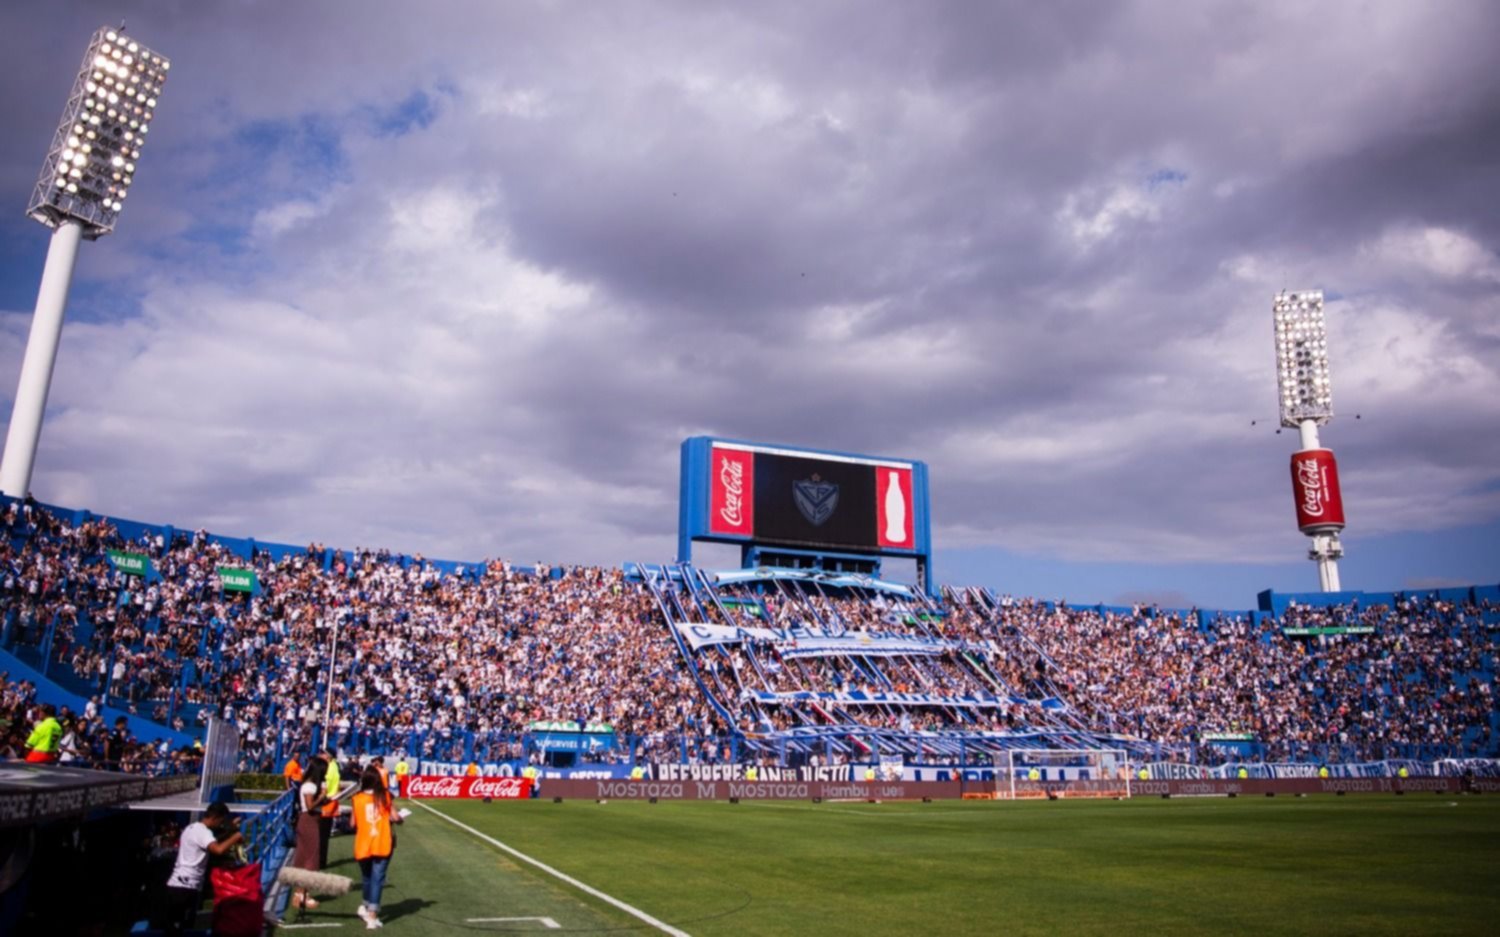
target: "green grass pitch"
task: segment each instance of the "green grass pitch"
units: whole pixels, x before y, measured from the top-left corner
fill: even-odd
[[[430,802],[436,809],[693,937],[800,934],[1431,934],[1496,933],[1500,920],[1500,798],[1410,795],[1256,799],[921,803],[695,802]],[[401,831],[384,904],[387,934],[516,933],[655,933],[659,931],[497,849],[418,805]],[[306,921],[360,928],[352,895],[326,903]],[[335,871],[359,879],[345,837],[334,840]]]

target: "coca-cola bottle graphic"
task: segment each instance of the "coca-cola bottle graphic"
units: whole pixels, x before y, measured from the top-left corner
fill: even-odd
[[[905,543],[907,539],[906,527],[907,509],[904,494],[899,483],[898,472],[893,471],[888,473],[888,484],[884,503],[886,520],[885,539],[893,543]]]

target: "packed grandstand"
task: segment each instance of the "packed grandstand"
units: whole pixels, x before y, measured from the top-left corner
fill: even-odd
[[[1127,751],[1138,762],[1355,762],[1492,758],[1497,754],[1496,651],[1500,630],[1500,594],[1494,587],[1366,597],[1366,603],[1237,612],[1071,606],[973,588],[944,588],[939,596],[868,576],[771,568],[711,573],[685,564],[605,569],[438,562],[381,550],[268,545],[9,501],[0,514],[1,645],[17,666],[0,680],[0,719],[7,723],[4,751],[20,752],[37,681],[52,681],[81,701],[65,713],[64,759],[149,773],[173,770],[192,754],[188,738],[214,715],[238,725],[246,769],[269,769],[325,740],[347,752],[406,752],[428,764],[477,762],[494,771],[525,764],[723,763],[813,765],[895,758],[908,764],[987,765],[1007,749],[1107,748]]]

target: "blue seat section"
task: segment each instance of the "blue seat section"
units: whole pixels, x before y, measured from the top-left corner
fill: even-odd
[[[86,697],[59,684],[9,651],[0,649],[0,672],[6,672],[12,681],[29,681],[37,687],[36,698],[42,702],[48,702],[60,708],[66,706],[76,712],[81,712],[88,701]],[[116,707],[106,706],[101,709],[102,720],[111,725],[121,716],[126,718],[129,731],[137,738],[146,741],[165,740],[174,748],[192,744],[198,738],[195,734],[175,731],[168,727],[138,715],[133,715]]]

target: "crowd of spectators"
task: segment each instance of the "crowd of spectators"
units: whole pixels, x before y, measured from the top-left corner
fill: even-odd
[[[90,700],[79,713],[62,706],[56,717],[62,728],[56,763],[75,767],[119,771],[150,776],[195,772],[201,763],[201,750],[192,746],[172,747],[164,738],[148,742],[138,739],[130,730],[126,718],[118,717],[111,723],[99,712],[97,700]],[[27,754],[26,742],[32,729],[43,717],[37,701],[35,684],[25,680],[12,680],[8,672],[0,672],[0,759],[24,759]]]
[[[518,567],[503,561],[445,570],[423,559],[376,551],[331,552],[318,545],[276,558],[262,549],[248,562],[205,533],[146,533],[128,542],[102,519],[71,525],[40,508],[12,502],[0,518],[6,644],[34,649],[111,703],[179,729],[200,724],[212,713],[237,723],[248,759],[268,762],[277,749],[305,749],[315,727],[327,722],[337,744],[411,746],[416,757],[457,757],[463,738],[505,739],[540,721],[603,725],[659,748],[683,733],[708,736],[724,731],[666,635],[652,600],[617,569]],[[259,582],[256,594],[222,590],[218,567],[252,568]],[[110,566],[109,549],[146,555],[152,568],[148,576],[129,575]],[[494,741],[477,753],[490,759],[520,754],[517,742]]]
[[[775,641],[706,646],[693,652],[706,681],[745,731],[835,724],[904,729],[958,729],[1003,732],[1084,730],[1145,740],[1173,756],[1212,761],[1244,753],[1246,741],[1257,756],[1272,760],[1362,759],[1491,755],[1495,752],[1496,670],[1500,636],[1494,609],[1422,597],[1401,598],[1395,606],[1290,607],[1280,618],[1166,613],[1150,607],[1113,610],[980,596],[975,590],[954,591],[940,613],[921,603],[853,589],[836,596],[773,583],[762,594],[729,588],[719,623],[912,636],[956,642],[964,649],[930,656],[888,657],[845,655],[784,660]],[[754,691],[842,692],[851,689],[951,696],[988,694],[1025,703],[978,709],[932,704],[914,707],[755,700]],[[714,616],[718,604],[694,602],[689,590],[677,589],[668,604],[677,617]]]
[[[331,551],[319,545],[278,555],[258,548],[247,558],[204,533],[147,531],[127,540],[106,520],[68,521],[34,505],[8,502],[0,517],[0,599],[5,645],[32,654],[89,698],[182,730],[217,715],[238,725],[247,759],[267,764],[278,751],[307,749],[315,729],[328,721],[334,743],[442,759],[526,757],[520,737],[534,721],[602,725],[640,742],[635,754],[679,753],[706,760],[726,757],[717,736],[841,723],[900,731],[1092,731],[1130,736],[1190,753],[1213,733],[1244,733],[1265,746],[1265,757],[1313,757],[1322,745],[1363,757],[1385,757],[1415,746],[1444,747],[1460,755],[1493,753],[1496,640],[1492,611],[1425,598],[1404,599],[1396,607],[1292,608],[1281,619],[1233,617],[1209,620],[1151,609],[1103,610],[954,592],[940,606],[915,593],[763,583],[719,588],[717,604],[686,583],[641,587],[618,569],[518,567],[501,560],[457,568],[379,550]],[[691,621],[938,639],[945,644],[930,654],[783,656],[776,641],[715,644],[683,653],[669,623]],[[924,705],[758,699],[754,694],[808,691],[924,694]],[[80,757],[107,761],[109,733],[92,713],[73,714]],[[129,575],[110,564],[109,549],[148,556],[149,575]],[[219,567],[254,570],[254,592],[223,590]],[[1320,638],[1289,636],[1284,628],[1365,627],[1372,632]],[[5,710],[16,724],[25,684],[6,684]],[[982,707],[944,702],[960,696],[987,698]],[[133,743],[140,759],[159,748]]]
[[[1188,750],[1209,736],[1249,736],[1267,760],[1425,758],[1444,750],[1464,756],[1493,752],[1497,652],[1500,634],[1485,622],[1485,610],[1430,598],[1405,598],[1394,607],[1291,608],[1281,617],[1216,616],[1201,626],[1196,617],[1139,608],[1123,613],[1017,601],[1000,608],[985,628],[1017,631],[1036,645],[1053,680],[1088,723]],[[1352,626],[1355,630],[1339,634],[1296,634]]]

